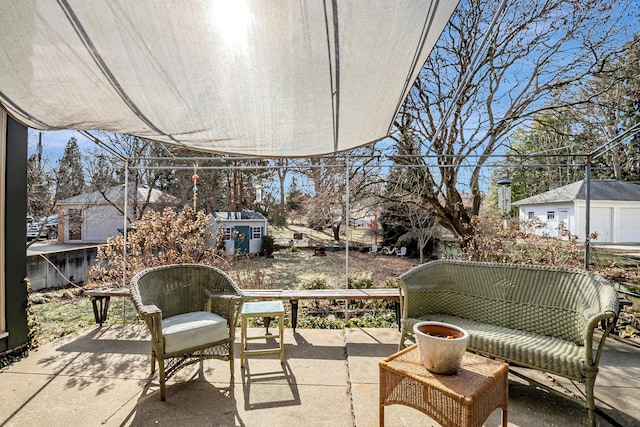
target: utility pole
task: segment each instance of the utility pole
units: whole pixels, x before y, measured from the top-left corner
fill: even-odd
[[[44,133],[40,132],[39,133],[39,139],[37,149],[37,155],[38,167],[41,168],[42,166],[42,134]]]

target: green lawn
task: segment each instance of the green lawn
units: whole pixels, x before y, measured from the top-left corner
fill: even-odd
[[[38,340],[40,344],[75,332],[95,324],[93,310],[90,298],[82,295],[62,296],[62,291],[47,292],[48,301],[32,305],[33,309],[37,316],[39,328]],[[112,298],[108,316],[108,323],[123,323],[123,318],[129,323],[139,321],[132,302],[124,298]],[[126,307],[123,313],[123,303]]]

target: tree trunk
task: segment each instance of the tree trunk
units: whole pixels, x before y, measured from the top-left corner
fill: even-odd
[[[340,223],[334,223],[332,226],[332,230],[334,238],[334,240],[339,242],[340,240]]]

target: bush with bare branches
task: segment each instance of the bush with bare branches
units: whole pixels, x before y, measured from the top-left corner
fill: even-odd
[[[510,222],[508,227],[504,229],[501,220],[484,217],[475,217],[472,221],[476,231],[466,247],[462,249],[461,257],[466,260],[479,261],[563,266],[580,268],[583,264],[583,247],[575,237],[570,236],[568,240],[560,240],[553,238],[535,236],[522,231],[517,221]]]
[[[110,237],[105,245],[101,246],[98,250],[96,262],[89,272],[90,283],[114,284],[121,285],[123,280],[123,267],[126,271],[126,280],[130,279],[135,273],[145,268],[170,264],[191,263],[200,263],[217,266],[225,262],[221,256],[223,253],[221,236],[216,236],[212,228],[211,215],[200,211],[196,213],[190,206],[185,206],[180,212],[167,207],[162,211],[147,211],[140,220],[133,222],[127,234],[126,257],[124,250],[124,238],[122,234]]]

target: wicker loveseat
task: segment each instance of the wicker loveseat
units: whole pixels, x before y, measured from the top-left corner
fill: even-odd
[[[545,386],[516,372],[511,372],[537,386],[577,402],[588,409],[590,423],[595,424],[594,387],[600,356],[607,336],[613,327],[618,311],[617,295],[612,285],[599,276],[582,270],[530,265],[484,263],[448,260],[437,260],[414,268],[401,276],[402,311],[400,348],[404,348],[407,336],[413,334],[413,324],[423,320],[445,321],[467,329],[471,335],[468,346],[469,351],[504,360],[510,364],[555,374],[584,384],[584,399],[576,399]],[[601,325],[605,327],[598,343],[594,343],[594,331]]]
[[[241,300],[241,292],[235,283],[224,272],[211,266],[195,264],[182,264],[150,268],[137,273],[131,280],[131,295],[139,314],[146,323],[151,334],[151,372],[155,372],[156,360],[159,367],[159,376],[161,400],[165,400],[165,382],[178,370],[190,364],[213,358],[229,361],[231,377],[234,375],[234,355],[235,325],[237,320],[238,304]]]

